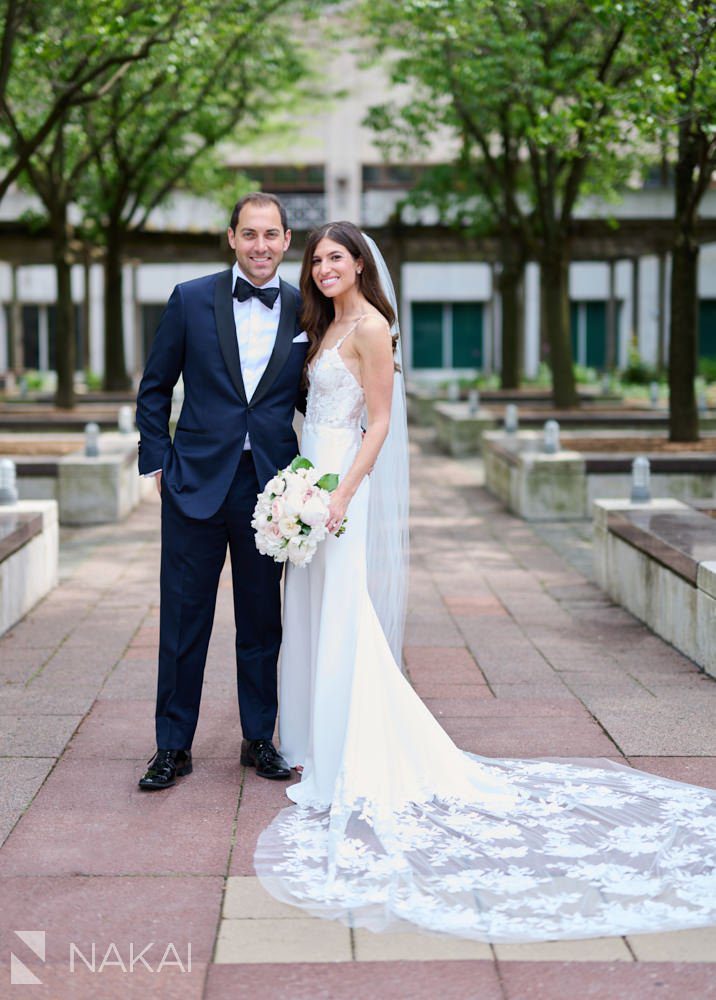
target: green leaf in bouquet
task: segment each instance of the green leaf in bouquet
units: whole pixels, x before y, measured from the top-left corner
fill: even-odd
[[[313,464],[305,457],[297,455],[291,463],[290,468],[291,472],[295,472],[302,468],[307,469],[313,468]]]
[[[348,521],[348,517],[345,517],[339,529],[335,533],[335,537],[337,538],[345,533]]]
[[[331,492],[337,488],[339,481],[339,476],[334,473],[329,473],[321,477],[316,484],[319,488],[324,489]]]

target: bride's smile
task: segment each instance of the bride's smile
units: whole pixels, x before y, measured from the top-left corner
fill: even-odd
[[[356,288],[357,278],[361,273],[363,265],[361,260],[355,260],[349,252],[339,243],[329,238],[323,238],[317,245],[312,257],[311,271],[313,279],[324,295],[333,299]]]

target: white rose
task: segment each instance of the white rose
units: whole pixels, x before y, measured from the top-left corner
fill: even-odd
[[[265,490],[268,494],[281,495],[286,489],[284,479],[280,476],[274,476],[266,485]]]
[[[288,544],[288,549],[290,561],[297,566],[304,566],[310,561],[315,553],[315,546],[311,545],[304,536],[301,538],[295,538],[290,540]]]
[[[300,526],[294,518],[287,516],[283,516],[278,523],[283,537],[290,539],[296,536],[300,533]]]
[[[318,496],[314,495],[304,503],[300,515],[302,521],[306,524],[312,527],[321,524],[325,524],[328,516],[328,511],[322,499]]]
[[[308,483],[313,487],[321,476],[319,470],[314,467],[313,468],[306,470],[306,479]]]
[[[301,488],[297,490],[291,488],[284,494],[283,501],[283,514],[290,517],[297,518],[301,513],[303,502],[303,492],[304,494],[303,484],[301,484]]]
[[[329,533],[325,525],[318,525],[311,528],[311,533],[308,537],[311,543],[315,546],[326,538]]]

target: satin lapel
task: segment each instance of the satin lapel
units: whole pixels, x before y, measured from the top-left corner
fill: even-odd
[[[267,392],[284,365],[290,353],[296,324],[295,297],[290,287],[282,279],[280,283],[281,295],[281,305],[280,316],[274,348],[266,368],[257,386],[251,399],[252,405],[260,401]]]
[[[219,274],[215,283],[214,304],[215,319],[220,347],[230,377],[242,402],[247,405],[245,389],[242,376],[235,321],[234,319],[232,289],[232,271],[228,270]]]

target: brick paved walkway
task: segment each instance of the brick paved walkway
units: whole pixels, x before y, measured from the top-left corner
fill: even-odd
[[[265,896],[251,873],[256,835],[285,802],[283,785],[263,781],[238,766],[240,735],[232,670],[231,577],[223,576],[195,750],[195,773],[166,794],[139,794],[135,783],[152,751],[158,600],[158,501],[150,501],[120,526],[64,533],[61,585],[0,643],[0,881],[2,940],[0,997],[94,998],[255,998],[440,998],[444,1000],[590,1000],[716,998],[716,930],[498,947],[408,932],[378,936],[303,917]],[[649,771],[716,787],[716,684],[602,595],[588,579],[588,531],[564,525],[535,530],[505,513],[479,486],[479,465],[436,456],[419,432],[415,436],[412,582],[406,660],[412,682],[453,738],[467,750],[498,756],[602,756],[626,760]],[[10,986],[10,951],[44,984]],[[13,932],[45,930],[45,962]],[[72,944],[76,946],[74,973],[68,964]],[[95,972],[88,969],[95,944]]]

